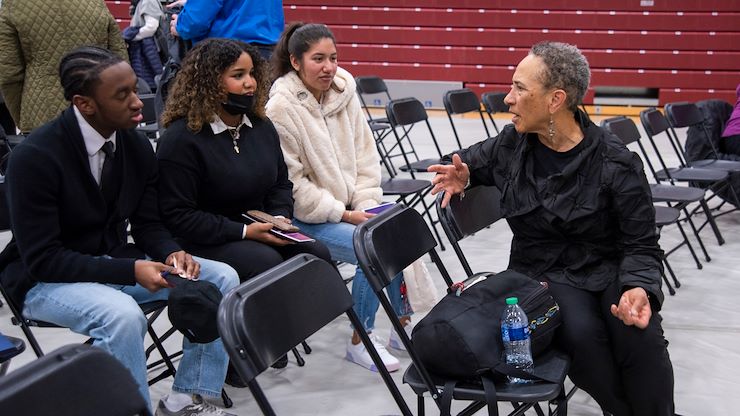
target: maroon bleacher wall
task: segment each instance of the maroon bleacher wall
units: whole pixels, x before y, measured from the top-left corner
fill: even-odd
[[[617,1],[557,0],[546,1],[529,0],[365,0],[361,2],[344,0],[284,0],[286,22],[298,20],[327,23],[337,36],[340,63],[355,75],[378,75],[384,78],[399,79],[460,81],[477,92],[508,89],[514,68],[533,43],[542,40],[556,40],[576,44],[588,58],[592,68],[592,83],[587,103],[592,100],[594,89],[602,86],[648,88],[657,90],[660,105],[675,101],[714,98],[735,102],[735,86],[740,82],[740,0],[639,0]],[[128,1],[105,1],[123,28],[128,25]]]

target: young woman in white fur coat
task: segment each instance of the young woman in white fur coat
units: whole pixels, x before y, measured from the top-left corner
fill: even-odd
[[[380,164],[373,137],[356,95],[356,84],[351,74],[338,67],[335,39],[331,31],[323,24],[293,23],[285,29],[273,54],[273,69],[276,80],[271,90],[266,112],[276,127],[293,187],[294,205],[294,223],[309,234],[326,244],[335,260],[357,264],[352,241],[355,226],[373,216],[362,210],[380,203],[382,198]],[[372,331],[379,302],[359,266],[353,279],[352,293],[355,311],[368,332]],[[387,289],[394,308],[409,333],[411,308],[401,291],[402,278],[399,274]],[[355,332],[347,345],[347,359],[376,372],[372,360]],[[388,371],[397,371],[400,367],[399,361],[387,351],[382,340],[370,335]],[[403,345],[395,332],[390,332],[389,347],[403,349]]]

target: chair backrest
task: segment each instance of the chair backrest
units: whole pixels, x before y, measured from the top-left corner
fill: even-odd
[[[428,119],[428,115],[422,103],[417,99],[409,96],[408,98],[396,99],[389,101],[386,107],[386,112],[389,120],[393,126],[408,126]]]
[[[403,414],[411,415],[406,405],[353,310],[353,301],[341,276],[334,266],[312,255],[303,254],[294,257],[238,286],[226,295],[219,306],[218,326],[222,341],[233,365],[249,386],[264,414],[274,414],[255,378],[280,357],[340,315],[346,313],[364,343]]]
[[[244,381],[249,381],[265,370],[280,357],[341,314],[352,308],[353,301],[337,271],[327,263],[309,255],[301,255],[293,258],[245,282],[225,296],[219,308],[218,319],[219,330],[225,347],[232,357],[232,362],[236,367],[244,369]],[[246,352],[240,354],[235,348],[242,349]]]
[[[465,191],[465,198],[453,197],[445,208],[440,207],[444,193],[440,193],[435,201],[439,220],[451,244],[467,275],[472,276],[473,272],[460,246],[459,241],[487,227],[502,218],[500,207],[501,194],[497,187],[491,186],[477,186]]]
[[[443,103],[453,130],[454,135],[458,144],[458,148],[463,148],[456,128],[453,120],[452,115],[457,114],[463,114],[473,112],[478,113],[485,130],[486,138],[491,136],[485,121],[478,96],[471,90],[467,88],[452,90],[446,92],[443,97]]]
[[[360,76],[355,78],[356,86],[356,91],[368,119],[372,121],[373,119],[364,96],[367,95],[380,94],[384,94],[387,100],[390,101],[391,97],[386,84],[383,79],[377,76]]]
[[[473,91],[467,88],[452,90],[446,92],[443,97],[443,104],[448,114],[462,114],[474,111],[480,111],[481,105],[477,96]]]
[[[704,114],[696,104],[687,102],[678,102],[676,103],[669,103],[665,105],[666,116],[671,127],[671,131],[676,141],[678,141],[678,136],[675,131],[674,128],[692,127],[700,131],[705,143],[709,145],[711,158],[719,159],[718,142],[716,145],[711,133],[705,124],[705,118]],[[716,138],[719,139],[719,133]],[[687,134],[691,134],[691,130]]]
[[[643,161],[647,164],[656,182],[660,182],[657,172],[645,148],[640,140],[641,139],[641,135],[634,121],[630,118],[623,116],[614,117],[602,120],[601,125],[604,129],[618,137],[625,146],[636,142],[641,152]],[[663,162],[660,153],[657,157],[661,158],[661,163]]]
[[[494,113],[503,113],[509,111],[509,106],[503,101],[508,93],[500,92],[486,92],[481,95],[481,100],[488,115],[489,119],[498,134],[500,131],[493,117]]]
[[[648,108],[640,112],[640,119],[644,129],[654,151],[658,158],[665,173],[670,177],[670,171],[655,141],[655,137],[662,133],[665,134],[679,162],[680,167],[686,167],[686,158],[683,150],[680,145],[674,137],[669,123],[666,117],[657,108]]]
[[[640,140],[641,136],[634,122],[629,118],[622,116],[617,116],[602,121],[601,124],[605,129],[619,138],[625,146]]]
[[[666,115],[671,126],[678,128],[687,127],[698,124],[703,123],[704,119],[704,116],[699,108],[694,103],[684,102],[678,102],[676,103],[669,103],[665,105],[665,109]]]
[[[427,253],[431,254],[433,259],[438,258],[435,248],[437,244],[431,231],[421,215],[417,211],[402,204],[396,204],[395,206],[357,226],[354,233],[353,242],[359,264],[373,289],[378,292],[388,285],[397,274]],[[452,283],[440,261],[441,268],[449,287]]]
[[[155,94],[148,93],[150,94],[139,94],[139,99],[143,102],[142,114],[143,118],[142,123],[145,124],[150,124],[157,123],[158,121],[155,104]]]
[[[507,93],[501,92],[487,92],[482,94],[481,99],[487,112],[493,114],[500,112],[509,112],[509,107],[504,101],[505,96],[506,98]]]
[[[138,415],[150,415],[149,404],[141,396],[137,385],[130,373],[117,359],[101,349],[83,345],[69,345],[60,348],[0,378],[0,408],[3,414],[12,415],[43,415],[76,416],[111,415],[127,416]]]

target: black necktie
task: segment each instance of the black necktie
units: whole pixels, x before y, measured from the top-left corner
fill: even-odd
[[[114,184],[115,182],[114,170],[115,158],[115,153],[113,147],[113,143],[110,141],[106,141],[101,149],[105,154],[105,158],[100,177],[100,184],[101,190],[106,201],[109,205],[115,201],[116,193]]]

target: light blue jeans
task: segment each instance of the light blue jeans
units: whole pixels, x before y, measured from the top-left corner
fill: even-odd
[[[307,234],[324,243],[329,249],[333,260],[340,261],[356,265],[358,264],[353,245],[353,237],[355,225],[343,222],[335,223],[309,224],[294,219],[294,224]],[[370,333],[374,327],[375,317],[380,304],[362,269],[358,265],[352,284],[352,295],[354,302],[353,308],[366,330]],[[402,296],[401,289],[403,282],[402,274],[398,273],[386,289],[389,299],[398,317],[410,316],[413,312],[406,297]]]
[[[49,322],[68,328],[77,333],[93,338],[93,345],[101,348],[113,355],[129,369],[147,403],[151,403],[148,386],[145,353],[143,341],[147,330],[147,321],[138,304],[159,300],[167,300],[169,289],[161,289],[153,293],[137,284],[132,286],[81,282],[77,283],[37,283],[26,295],[23,313],[27,318]],[[216,397],[220,395],[228,363],[228,357],[220,338],[208,344],[192,343],[183,337],[183,355],[176,374],[172,389],[178,392]],[[238,275],[234,269],[224,263],[196,258],[201,265],[200,279],[214,284],[224,293],[240,284]]]

